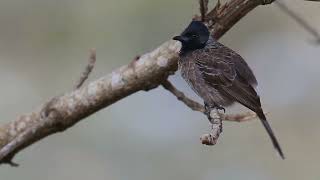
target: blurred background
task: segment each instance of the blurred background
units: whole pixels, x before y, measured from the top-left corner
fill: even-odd
[[[247,61],[255,73],[260,84],[259,88],[265,110],[270,112],[268,118],[284,150],[287,159],[283,161],[277,155],[264,129],[258,120],[242,123],[224,122],[224,131],[216,146],[208,147],[200,144],[199,138],[201,134],[208,132],[209,126],[206,117],[200,113],[192,111],[161,87],[148,92],[139,92],[91,116],[65,132],[51,136],[19,153],[14,160],[21,165],[18,169],[7,166],[0,166],[0,179],[11,180],[21,179],[28,180],[64,180],[75,179],[80,180],[121,179],[144,180],[150,179],[157,180],[171,179],[178,180],[208,180],[212,179],[229,180],[235,179],[240,180],[299,179],[318,180],[320,176],[320,140],[319,102],[320,80],[320,45],[315,45],[313,37],[274,5],[257,8],[245,17],[224,36],[220,41],[240,53]],[[97,63],[90,80],[96,79],[129,62],[137,55],[150,51],[183,30],[195,13],[199,13],[197,0],[163,0],[159,1],[141,0],[120,1],[116,0],[27,0],[0,0],[0,82],[2,86],[0,92],[0,123],[4,124],[15,119],[19,114],[30,112],[51,97],[71,90],[86,64],[90,48],[97,48]],[[288,5],[320,31],[320,3],[295,0],[287,0]],[[178,88],[194,99],[199,100],[177,73],[170,78]],[[230,113],[243,112],[247,109],[236,106],[226,111]]]

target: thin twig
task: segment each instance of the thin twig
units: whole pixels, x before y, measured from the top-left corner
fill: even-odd
[[[289,8],[288,7],[286,4],[278,0],[279,1],[275,1],[275,3],[281,10],[292,18],[302,27],[313,36],[318,44],[320,43],[320,35],[318,31],[304,19],[295,12]]]
[[[209,121],[211,124],[211,132],[207,134],[202,135],[200,138],[202,144],[209,145],[215,145],[222,131],[222,124],[223,114],[217,111],[219,110],[213,108],[208,117]],[[190,108],[195,111],[199,111],[207,115],[205,111],[205,107],[197,102],[192,100],[186,96],[185,96],[183,92],[180,91],[176,88],[174,86],[169,80],[165,80],[162,84],[163,87],[177,97],[177,99],[181,101]]]
[[[85,69],[82,73],[79,80],[76,85],[75,88],[76,89],[80,88],[88,78],[94,67],[96,60],[96,51],[95,49],[91,49],[90,51],[89,60],[88,58],[88,63]]]
[[[201,21],[204,22],[206,18],[206,14],[208,10],[208,0],[199,0],[200,13],[201,17]]]
[[[218,9],[219,11],[223,10],[221,8],[221,4],[220,0],[218,0],[214,8],[209,12],[208,13],[206,16],[206,22],[209,23],[210,26],[217,22],[218,18],[218,13],[219,15]],[[227,2],[226,4],[222,7],[226,7],[227,6]],[[211,20],[211,24],[210,22]]]
[[[246,112],[246,113],[230,114],[225,114],[223,118],[224,121],[240,122],[244,122],[252,120],[256,118],[257,118],[257,117],[256,113],[252,112]]]
[[[175,87],[169,80],[166,80],[162,82],[162,86],[167,90],[177,97],[178,100],[182,102],[186,105],[192,110],[201,112],[205,114],[205,107],[199,103],[189,98],[182,92]],[[225,121],[242,122],[249,121],[256,118],[257,117],[255,113],[253,112],[249,112],[234,114],[226,114],[218,112],[224,122]]]
[[[205,110],[204,106],[193,100],[184,95],[184,93],[178,90],[169,80],[165,80],[162,84],[163,87],[177,97],[178,100],[181,101],[190,108],[195,111],[198,111],[204,113],[205,111]]]

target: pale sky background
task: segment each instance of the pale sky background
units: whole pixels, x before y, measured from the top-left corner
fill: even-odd
[[[123,180],[163,180],[167,179],[182,180],[209,180],[213,179],[228,180],[270,180],[299,179],[318,180],[320,176],[320,140],[319,102],[320,80],[320,46],[315,45],[311,36],[274,5],[257,8],[246,16],[222,38],[221,42],[240,53],[247,61],[255,73],[258,80],[263,106],[270,114],[268,118],[282,146],[287,159],[283,161],[277,155],[264,129],[259,121],[240,123],[224,122],[224,131],[215,147],[207,147],[200,144],[199,137],[210,129],[205,116],[189,109],[161,87],[148,92],[139,92],[91,116],[65,132],[51,136],[32,146],[17,155],[15,161],[21,165],[18,169],[0,165],[1,179],[8,180],[71,180],[98,180],[102,179]],[[132,0],[128,1],[108,0],[0,0],[0,82],[2,86],[0,93],[0,124],[14,120],[19,114],[30,112],[51,97],[71,90],[87,62],[89,48],[97,48],[97,63],[90,80],[96,79],[111,72],[115,68],[128,63],[137,55],[150,51],[183,30],[194,14],[198,12],[197,0]],[[292,8],[320,31],[320,3],[297,0],[287,0]],[[171,79],[177,87],[194,99],[199,100],[177,73]],[[226,110],[228,112],[247,111],[237,107]]]

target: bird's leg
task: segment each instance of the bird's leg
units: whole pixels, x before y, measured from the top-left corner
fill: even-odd
[[[226,111],[224,107],[220,105],[216,105],[213,107],[217,109],[218,110],[222,110],[225,114]]]
[[[224,107],[220,105],[216,104],[212,105],[210,105],[206,103],[204,103],[205,109],[205,113],[209,118],[211,110],[213,109],[222,110],[225,114],[226,111]]]
[[[205,110],[205,114],[210,122],[211,122],[212,119],[210,114],[212,109],[212,107],[206,103],[204,103]]]

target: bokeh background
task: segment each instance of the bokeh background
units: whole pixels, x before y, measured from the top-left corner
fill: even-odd
[[[209,128],[206,116],[189,109],[161,87],[148,92],[139,92],[91,116],[65,132],[51,136],[19,153],[15,160],[22,165],[18,168],[0,166],[0,180],[23,180],[71,180],[96,180],[105,179],[120,180],[124,179],[139,180],[149,179],[158,180],[170,179],[179,180],[209,180],[213,179],[228,180],[268,180],[299,179],[318,180],[320,176],[320,140],[319,102],[320,80],[320,45],[316,45],[312,36],[306,32],[276,6],[271,5],[257,8],[244,18],[223,37],[221,41],[241,54],[248,62],[256,74],[264,108],[270,112],[268,118],[281,143],[287,159],[283,161],[277,156],[265,131],[258,120],[242,123],[224,122],[224,131],[217,145],[213,147],[207,147],[200,144],[199,138],[201,134],[208,132]],[[15,119],[19,114],[30,112],[52,96],[61,94],[72,89],[73,85],[86,65],[89,48],[97,48],[97,64],[89,80],[94,80],[131,61],[135,56],[151,50],[182,31],[194,14],[198,12],[197,0],[132,0],[128,1],[106,0],[0,0],[0,123],[5,123]],[[291,8],[320,30],[320,3],[295,0],[286,0]],[[178,74],[170,78],[179,88],[195,99],[199,100]],[[246,110],[237,106],[227,110],[229,112],[242,112]]]

